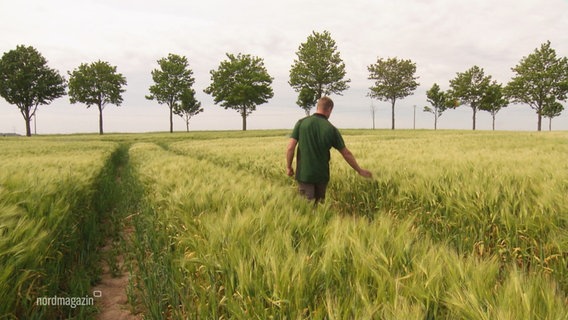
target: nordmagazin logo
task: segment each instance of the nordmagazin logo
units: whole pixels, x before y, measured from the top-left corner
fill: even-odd
[[[94,291],[93,296],[75,297],[62,297],[58,296],[46,297],[40,297],[36,298],[36,305],[41,306],[66,306],[70,307],[74,309],[78,306],[94,306],[94,298],[98,298],[102,296],[102,291]]]

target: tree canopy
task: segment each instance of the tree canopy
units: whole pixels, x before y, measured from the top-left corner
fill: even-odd
[[[450,81],[450,88],[449,93],[452,99],[456,100],[459,105],[469,105],[473,111],[472,121],[473,121],[472,127],[474,131],[476,128],[476,115],[481,106],[482,106],[483,100],[491,83],[491,76],[486,76],[483,69],[477,66],[473,66],[473,67],[461,73],[458,72],[455,78]]]
[[[99,133],[103,135],[103,109],[108,104],[113,104],[119,107],[123,100],[122,93],[126,90],[122,87],[127,85],[126,79],[123,75],[117,72],[117,67],[111,65],[108,62],[100,60],[89,64],[84,63],[72,72],[69,72],[70,77],[69,82],[69,93],[70,101],[73,105],[78,102],[86,104],[88,109],[93,105],[97,106],[99,113]]]
[[[242,120],[242,130],[246,131],[246,118],[255,110],[257,105],[263,104],[273,97],[273,90],[271,86],[273,79],[269,74],[264,65],[263,59],[258,57],[239,53],[238,55],[230,54],[226,54],[228,59],[221,62],[217,70],[211,70],[211,84],[203,91],[213,96],[215,104],[219,104],[226,109],[232,109],[236,110],[241,114]]]
[[[308,87],[305,87],[300,90],[296,104],[302,108],[305,112],[307,116],[310,114],[310,110],[316,105],[318,99],[314,90]]]
[[[384,101],[390,102],[392,110],[392,125],[391,129],[395,129],[395,104],[398,99],[404,98],[412,94],[419,84],[416,80],[419,78],[415,76],[416,70],[416,64],[409,60],[395,58],[385,59],[379,57],[376,63],[368,66],[369,76],[368,80],[375,80],[374,85],[370,87],[370,91],[369,96]]]
[[[204,110],[201,106],[201,102],[198,101],[195,96],[195,91],[192,89],[187,89],[182,92],[180,99],[180,103],[174,108],[173,112],[177,115],[183,118],[186,124],[187,131],[189,131],[189,122],[192,117],[204,111]]]
[[[496,114],[503,108],[508,106],[509,102],[503,91],[502,85],[497,83],[498,82],[494,81],[487,87],[487,90],[481,102],[479,109],[490,113],[492,117],[492,129],[495,130],[495,122]]]
[[[542,115],[544,117],[549,118],[549,131],[553,130],[552,129],[552,119],[561,115],[561,114],[564,109],[564,107],[560,102],[553,100],[546,102],[543,108]]]
[[[182,95],[188,95],[188,90],[192,90],[191,88],[195,81],[193,77],[193,72],[189,67],[187,57],[169,53],[168,57],[157,60],[160,67],[159,69],[155,69],[151,72],[154,83],[149,89],[150,93],[146,98],[150,100],[155,100],[160,104],[165,104],[169,107],[170,123],[170,132],[173,132],[173,114],[176,113],[176,109],[180,109],[181,105]]]
[[[511,69],[515,74],[506,87],[506,95],[514,102],[528,104],[532,109],[536,111],[538,119],[537,126],[537,130],[541,131],[544,108],[551,101],[561,101],[566,100],[568,89],[568,60],[566,57],[558,58],[555,51],[551,46],[550,40],[541,45],[540,49],[535,49],[533,53],[527,56],[522,58],[518,65]]]
[[[443,112],[449,108],[454,108],[451,100],[447,93],[441,90],[439,85],[435,82],[432,87],[426,92],[427,100],[430,103],[432,107],[426,106],[424,108],[424,112],[428,112],[434,114],[434,129],[437,130],[437,123]]]
[[[5,52],[0,60],[0,95],[9,103],[17,106],[25,121],[26,127],[26,135],[31,137],[30,121],[35,114],[39,105],[46,105],[51,103],[55,99],[65,95],[66,81],[64,77],[57,71],[48,67],[47,61],[34,47],[19,45],[16,49]]]
[[[348,84],[350,80],[345,78],[346,74],[345,65],[341,58],[335,42],[328,31],[324,31],[320,33],[314,31],[308,36],[307,41],[301,44],[296,53],[297,57],[291,67],[290,74],[289,83],[295,91],[299,93],[298,101],[298,105],[309,114],[309,110],[314,106],[317,100],[324,95],[337,94],[341,95],[343,91],[349,88]],[[315,95],[311,98],[309,94]]]

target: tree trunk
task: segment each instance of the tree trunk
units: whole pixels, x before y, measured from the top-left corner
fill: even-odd
[[[186,127],[188,133],[189,131],[189,120],[186,121]]]
[[[538,118],[537,131],[541,131],[542,123],[542,116],[540,112],[537,112],[538,116]]]
[[[395,99],[391,100],[392,104],[392,125],[391,130],[394,130],[395,128],[395,100],[393,100]]]
[[[242,106],[241,114],[242,116],[242,131],[246,131],[246,106]]]
[[[170,133],[173,133],[173,105],[171,105],[169,106],[170,112],[170,116],[169,114],[170,118],[169,120],[170,122]]]
[[[551,127],[552,117],[550,117],[549,120],[549,131],[551,131]]]
[[[435,122],[434,123],[434,129],[437,130],[437,121],[438,119],[437,108],[434,113]]]
[[[103,135],[103,113],[102,111],[103,109],[101,105],[98,106],[99,110],[99,134],[102,135]]]
[[[476,130],[476,111],[477,111],[476,107],[472,107],[473,111],[473,130]]]
[[[495,131],[495,114],[493,114],[492,117],[492,130]]]
[[[31,136],[31,129],[30,125],[31,119],[29,109],[27,107],[22,110],[22,114],[25,120],[26,124],[26,136],[29,137]]]

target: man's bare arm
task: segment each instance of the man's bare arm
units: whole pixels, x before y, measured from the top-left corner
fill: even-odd
[[[369,171],[360,167],[351,151],[346,147],[342,148],[344,149],[339,150],[339,151],[347,163],[360,175],[367,178],[371,178],[373,174]]]
[[[287,174],[288,176],[292,176],[294,175],[294,171],[292,167],[293,160],[295,153],[295,149],[298,141],[294,138],[290,138],[287,148],[286,153],[286,166]]]

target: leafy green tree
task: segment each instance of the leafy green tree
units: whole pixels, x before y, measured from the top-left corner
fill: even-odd
[[[551,101],[562,101],[566,100],[568,89],[568,60],[565,56],[561,58],[557,57],[556,52],[551,46],[550,40],[543,44],[531,54],[522,58],[518,65],[512,68],[515,75],[508,84],[506,88],[506,95],[510,98],[512,102],[528,104],[532,109],[536,111],[538,117],[537,130],[541,132],[542,120],[545,105]]]
[[[549,118],[549,131],[551,131],[551,127],[552,119],[556,117],[560,116],[564,109],[564,107],[560,102],[553,100],[545,104],[543,108],[542,116],[548,118]]]
[[[462,73],[457,73],[456,78],[450,80],[450,86],[449,95],[460,105],[469,105],[473,111],[473,130],[476,130],[476,115],[482,104],[484,98],[491,83],[491,76],[485,76],[483,69],[477,66],[474,66]]]
[[[191,118],[196,115],[204,111],[205,110],[201,107],[201,103],[195,97],[195,91],[192,89],[187,89],[183,91],[180,97],[180,102],[173,111],[177,115],[183,118],[186,124],[186,128],[189,133],[189,123]]]
[[[337,94],[341,95],[341,92],[349,88],[348,84],[350,80],[345,78],[346,73],[345,69],[345,65],[341,58],[335,42],[328,31],[324,31],[320,33],[314,31],[308,36],[307,41],[301,44],[296,53],[297,57],[291,67],[289,83],[295,91],[300,93],[298,101],[302,101],[300,105],[309,115],[309,110],[316,104],[308,105],[304,102],[311,102],[311,97],[306,96],[307,92],[315,92],[315,102],[324,95]]]
[[[495,122],[496,114],[503,108],[508,106],[509,101],[503,92],[503,87],[494,80],[488,87],[485,95],[481,102],[479,109],[490,113],[492,117],[492,129],[495,130]]]
[[[39,105],[46,105],[51,103],[55,99],[65,95],[66,81],[56,70],[52,69],[47,66],[47,61],[34,47],[19,45],[16,49],[5,52],[0,60],[0,95],[9,103],[17,106],[21,113],[26,123],[26,136],[31,136],[30,121],[35,114]]]
[[[428,106],[424,106],[424,112],[428,112],[434,114],[434,127],[437,131],[437,124],[439,117],[441,117],[443,112],[448,109],[453,107],[452,101],[444,91],[442,91],[437,83],[434,83],[432,87],[426,92],[427,97],[427,101],[431,104],[432,107]]]
[[[300,106],[305,112],[307,117],[308,115],[309,117],[310,111],[316,104],[318,99],[314,90],[308,87],[305,87],[300,90],[297,102],[296,102],[298,106]]]
[[[376,63],[368,66],[369,76],[369,80],[375,80],[374,86],[370,87],[370,91],[369,96],[384,101],[390,102],[392,110],[392,130],[395,130],[395,104],[397,100],[404,98],[412,94],[419,84],[416,80],[419,78],[415,76],[416,70],[416,64],[409,60],[398,59],[398,57],[385,59],[379,58]]]
[[[103,135],[103,110],[107,104],[113,104],[119,107],[123,101],[122,93],[126,90],[122,87],[127,85],[126,78],[121,74],[117,72],[117,66],[112,66],[107,61],[99,61],[88,64],[84,63],[72,72],[69,72],[70,77],[69,82],[69,93],[70,101],[73,105],[78,102],[86,104],[88,108],[92,106],[97,106],[99,113],[99,133]]]
[[[228,59],[221,62],[217,70],[210,70],[212,83],[203,91],[213,96],[215,104],[219,104],[226,109],[230,108],[238,111],[242,117],[242,130],[246,131],[246,119],[252,112],[256,110],[256,106],[268,102],[268,99],[273,98],[273,91],[271,87],[273,79],[268,73],[264,65],[263,59],[258,57],[240,53],[236,56],[232,54],[227,54]]]
[[[187,57],[169,53],[168,57],[157,60],[160,67],[159,69],[155,69],[151,72],[153,80],[155,84],[149,88],[151,94],[145,97],[150,100],[155,100],[160,104],[166,104],[170,111],[170,132],[173,132],[173,115],[176,109],[180,108],[181,99],[183,94],[193,86],[195,80],[192,76],[193,72],[189,67]]]

